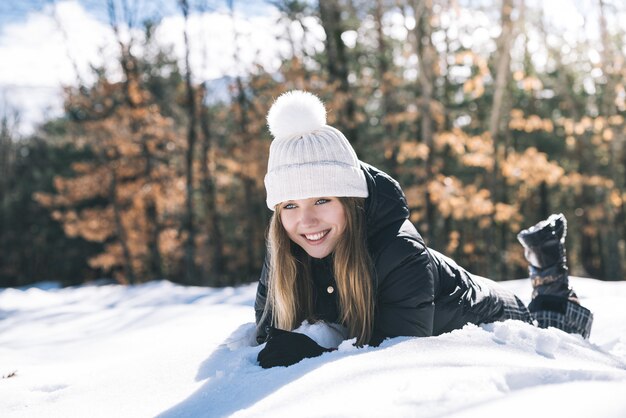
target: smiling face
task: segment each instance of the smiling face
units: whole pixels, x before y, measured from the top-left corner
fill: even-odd
[[[280,220],[290,239],[304,249],[312,258],[323,258],[333,252],[346,227],[346,216],[344,207],[337,197],[333,197],[313,198],[287,201],[280,204]]]

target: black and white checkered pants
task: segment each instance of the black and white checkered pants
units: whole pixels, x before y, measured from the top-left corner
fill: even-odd
[[[510,291],[492,281],[489,287],[492,297],[496,297],[503,305],[503,309],[499,318],[494,320],[504,320],[509,319],[520,320],[543,328],[554,327],[573,334],[581,334],[585,339],[589,337],[594,316],[590,310],[577,303],[561,297],[542,295],[535,297],[528,307],[516,296]]]

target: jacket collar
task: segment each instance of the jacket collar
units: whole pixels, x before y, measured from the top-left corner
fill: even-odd
[[[368,239],[374,238],[387,227],[393,224],[402,223],[409,217],[409,211],[405,196],[398,182],[387,174],[380,170],[366,163],[361,162],[361,168],[364,172],[367,184],[369,195],[365,203],[368,233]]]

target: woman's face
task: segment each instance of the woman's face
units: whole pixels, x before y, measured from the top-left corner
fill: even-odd
[[[291,240],[304,249],[312,258],[323,258],[333,252],[346,226],[346,218],[345,209],[337,197],[320,197],[298,200],[289,200],[280,204],[280,216],[281,222]]]

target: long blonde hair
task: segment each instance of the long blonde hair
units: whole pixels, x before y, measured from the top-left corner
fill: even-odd
[[[340,322],[347,327],[350,338],[357,337],[357,345],[363,345],[369,342],[373,328],[374,304],[374,290],[372,264],[367,247],[366,221],[363,198],[339,198],[345,210],[346,218],[346,227],[333,253],[333,267],[339,299]],[[267,242],[269,253],[268,302],[266,306],[266,314],[271,309],[272,321],[278,328],[291,330],[297,327],[305,319],[314,320],[313,282],[310,264],[310,257],[290,239],[280,220],[281,208],[278,204],[270,223]]]

